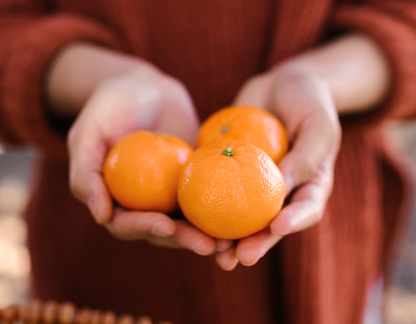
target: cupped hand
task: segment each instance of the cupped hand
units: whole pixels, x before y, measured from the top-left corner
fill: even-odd
[[[212,253],[215,248],[215,240],[184,221],[176,221],[161,213],[151,212],[129,211],[119,207],[115,207],[103,180],[102,172],[104,160],[107,152],[116,142],[129,133],[140,130],[160,131],[177,136],[193,144],[199,124],[191,99],[185,87],[177,80],[150,66],[143,68],[143,61],[137,69],[133,69],[112,77],[106,78],[95,87],[77,118],[68,136],[68,144],[70,159],[70,187],[73,194],[82,202],[86,204],[97,222],[104,225],[115,236],[124,240],[145,240],[156,245],[177,248],[188,248],[203,256]]]
[[[286,196],[291,194],[289,202],[267,228],[260,232],[235,242],[223,240],[217,240],[217,262],[224,270],[231,270],[239,263],[248,266],[253,265],[262,257],[280,240],[286,235],[304,230],[314,225],[320,221],[324,212],[326,204],[332,189],[335,160],[340,146],[341,134],[337,112],[334,105],[329,88],[323,80],[313,75],[303,73],[288,66],[282,66],[264,74],[256,76],[247,81],[237,95],[234,104],[244,104],[256,106],[271,111],[282,121],[286,128],[292,144],[290,151],[278,165],[284,177],[286,188]]]

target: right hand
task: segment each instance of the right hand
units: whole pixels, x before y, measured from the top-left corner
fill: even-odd
[[[110,148],[125,135],[138,130],[147,130],[165,132],[180,137],[193,145],[199,124],[191,99],[185,87],[177,80],[163,73],[149,63],[137,60],[137,64],[129,57],[129,68],[118,74],[107,76],[98,82],[93,88],[69,132],[68,145],[70,160],[70,187],[74,196],[87,205],[97,223],[104,225],[112,235],[123,240],[145,240],[156,245],[177,248],[186,248],[204,256],[215,252],[215,240],[185,221],[173,220],[166,215],[156,212],[146,212],[126,210],[120,207],[115,207],[103,179],[102,173],[105,156]],[[125,55],[106,50],[106,60],[111,62],[124,59]],[[58,71],[71,71],[67,68],[60,68],[59,58],[55,66]],[[64,63],[69,64],[70,58],[64,56]],[[92,48],[93,51],[103,51],[99,48]],[[52,71],[51,76],[56,78]]]

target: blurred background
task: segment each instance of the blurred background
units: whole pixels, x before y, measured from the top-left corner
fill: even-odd
[[[28,298],[30,290],[30,266],[29,253],[25,245],[26,235],[26,226],[22,216],[28,196],[28,186],[30,182],[30,172],[34,154],[29,150],[6,150],[0,143],[0,309],[12,303],[22,303]],[[416,324],[416,188],[415,184],[412,216],[406,233],[403,233],[404,240],[395,269],[393,284],[388,290],[385,300],[385,324]],[[404,152],[408,159],[408,165],[412,172],[413,181],[416,185],[416,120],[415,122],[392,122],[386,125],[386,131],[391,140],[397,143],[400,149]]]
[[[13,302],[21,302],[25,300],[27,296],[29,284],[30,265],[29,254],[25,245],[26,235],[26,225],[21,216],[27,200],[29,176],[33,155],[29,150],[21,151],[9,151],[5,152],[3,147],[0,146],[0,307],[3,307]]]

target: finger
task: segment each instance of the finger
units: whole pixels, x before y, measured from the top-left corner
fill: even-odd
[[[318,169],[312,179],[307,183],[298,189],[293,196],[290,204],[283,209],[275,219],[271,222],[270,227],[271,232],[278,235],[285,235],[303,230],[314,225],[320,221],[324,213],[328,198],[332,189],[333,181],[333,166],[331,161],[325,161]]]
[[[70,187],[74,196],[87,205],[98,223],[103,224],[108,222],[112,215],[112,200],[103,179],[102,174],[103,163],[108,149],[124,136],[134,130],[144,128],[150,124],[160,110],[160,91],[151,86],[139,86],[132,89],[132,80],[117,79],[110,82],[105,83],[97,89],[87,102],[76,122],[70,131],[68,138],[68,147],[70,155]],[[114,109],[120,107],[125,109],[130,118],[115,118]],[[135,96],[140,98],[133,109],[129,100],[132,90],[135,90]],[[148,109],[139,109],[141,103],[148,105]],[[111,134],[106,133],[111,128]]]
[[[310,179],[317,168],[323,160],[329,156],[335,157],[339,149],[341,134],[338,118],[329,89],[326,84],[319,79],[312,77],[297,76],[293,77],[275,78],[275,89],[271,103],[270,110],[283,120],[293,144],[292,148],[278,165],[285,179],[287,196],[296,187]]]
[[[116,237],[123,240],[136,240],[148,237],[167,237],[172,235],[175,233],[176,227],[175,222],[167,216],[163,214],[154,212],[125,211],[119,208],[116,208],[113,219],[106,226],[110,233]]]
[[[152,321],[150,317],[146,316],[142,316],[138,318],[137,319],[136,324],[152,324]]]
[[[329,121],[327,115],[318,113],[306,119],[301,125],[292,148],[279,164],[279,168],[284,178],[286,190],[286,196],[290,194],[293,189],[310,179],[316,171],[323,160],[329,157],[334,160],[339,149],[340,135],[337,125]]]
[[[152,236],[144,237],[148,242],[154,245],[172,248],[182,249],[186,249],[194,252],[200,255],[204,255],[204,256],[212,254],[215,252],[215,240],[211,237],[199,230],[189,223],[185,221],[175,221],[176,229],[175,234],[171,236],[165,237],[160,237]]]
[[[232,240],[218,239],[216,241],[216,251],[219,252],[224,252],[230,249],[233,244],[233,242]]]
[[[112,235],[120,239],[130,241],[144,239],[153,245],[174,248],[188,249],[200,255],[209,255],[215,252],[215,240],[192,225],[185,221],[174,221],[164,214],[153,212],[147,212],[127,211],[117,208],[114,217],[111,222],[105,225]]]
[[[92,125],[88,128],[81,124],[77,124],[71,131],[68,140],[68,146],[70,158],[69,184],[73,195],[87,206],[97,222],[103,224],[110,220],[112,213],[112,200],[104,183],[101,172],[102,168],[102,164],[107,150],[106,145],[101,141],[99,131]]]
[[[173,237],[176,243],[200,255],[209,255],[214,253],[216,248],[215,239],[204,233],[186,221],[176,221],[176,231]]]
[[[234,269],[237,265],[239,261],[236,256],[235,252],[235,248],[230,248],[230,249],[224,252],[218,252],[216,255],[216,261],[219,266],[224,270],[226,271],[230,271]]]
[[[249,105],[262,108],[267,108],[267,100],[269,100],[268,94],[270,90],[271,81],[268,75],[260,75],[250,79],[247,83],[244,84],[236,96],[234,100],[233,105]]]
[[[247,266],[251,266],[257,263],[259,259],[265,255],[275,244],[283,238],[283,236],[271,233],[269,227],[257,233],[246,238],[240,240],[237,246],[236,251],[236,256],[241,264]]]

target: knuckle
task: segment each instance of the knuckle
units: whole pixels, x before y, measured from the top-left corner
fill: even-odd
[[[334,172],[333,169],[333,164],[328,162],[329,161],[324,161],[317,169],[311,181],[311,185],[313,186],[315,195],[313,195],[315,203],[322,207],[324,209],[327,201],[332,191],[334,182],[333,177]]]
[[[311,221],[311,225],[317,224],[318,223],[322,220],[324,213],[325,206],[322,205],[317,203],[318,202],[312,202],[307,209],[307,211],[305,212],[309,213],[309,217]]]
[[[334,170],[333,172],[334,165],[327,160],[321,163],[317,169],[315,174],[317,182],[320,186],[327,186],[332,184],[333,180],[333,176]]]
[[[316,167],[314,162],[310,159],[303,159],[300,163],[299,167],[296,168],[295,175],[298,179],[299,182],[302,183],[306,181],[312,177],[316,170]]]
[[[80,178],[78,175],[78,174],[74,168],[70,168],[69,177],[69,188],[71,193],[78,199],[82,201],[83,197],[83,192],[82,187],[80,183]]]
[[[328,124],[328,133],[329,131],[328,138],[332,140],[331,141],[333,145],[333,146],[337,146],[340,144],[342,133],[340,124],[338,120],[335,121],[331,120]]]
[[[341,144],[341,140],[342,134],[341,127],[338,119],[333,117],[325,113],[319,115],[321,116],[317,116],[317,119],[313,121],[316,131],[319,131],[319,137],[322,144],[323,142],[323,154],[326,155],[331,154],[334,152],[338,152]]]

